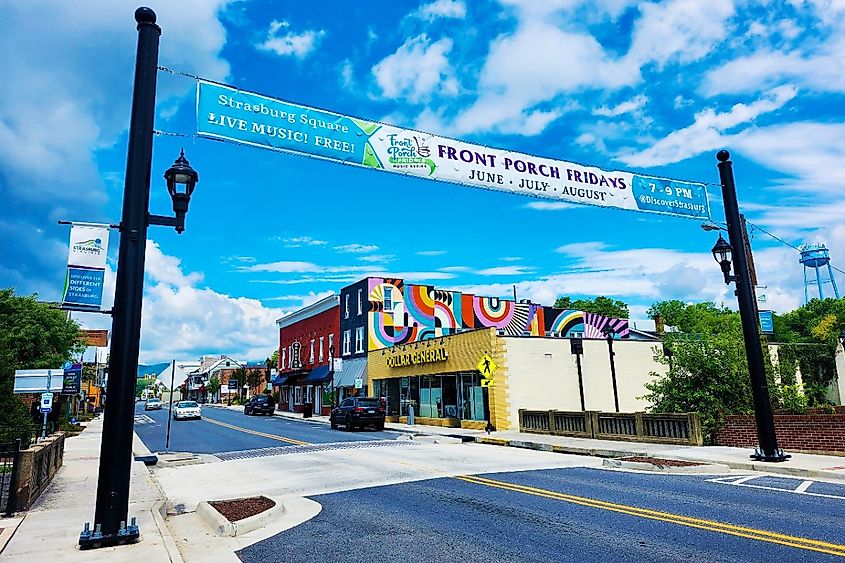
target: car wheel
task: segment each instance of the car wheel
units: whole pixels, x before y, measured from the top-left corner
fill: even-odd
[[[345,426],[347,431],[352,431],[356,428],[352,421],[351,416],[347,416],[345,420]]]
[[[380,423],[376,423],[374,427],[376,431],[383,431],[384,429],[384,422],[378,422]]]
[[[245,415],[249,415],[249,411],[247,407],[244,407],[244,413]]]
[[[330,425],[331,429],[338,429],[338,424],[335,419],[334,417],[330,416]]]

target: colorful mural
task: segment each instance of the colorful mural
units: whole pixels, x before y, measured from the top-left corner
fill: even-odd
[[[465,330],[493,327],[510,336],[542,336],[604,338],[604,327],[613,327],[615,338],[627,338],[629,334],[628,321],[574,310],[562,310],[526,302],[515,303],[511,300],[467,294],[456,291],[442,290],[429,285],[405,284],[401,278],[368,278],[368,351],[446,336]]]

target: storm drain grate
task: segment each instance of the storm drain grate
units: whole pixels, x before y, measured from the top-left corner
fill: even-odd
[[[374,440],[376,441],[342,442],[274,447],[213,454],[218,458],[224,461],[272,456],[339,450],[413,446],[419,445],[409,440]]]

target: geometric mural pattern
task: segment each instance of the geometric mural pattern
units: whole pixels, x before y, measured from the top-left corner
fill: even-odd
[[[369,278],[368,295],[368,350],[374,350],[447,336],[463,330],[494,327],[511,336],[545,336],[603,338],[605,326],[614,329],[614,338],[627,338],[629,334],[628,321],[580,311],[558,309],[531,303],[517,303],[511,300],[481,296],[436,288],[430,285],[405,284],[401,278]]]

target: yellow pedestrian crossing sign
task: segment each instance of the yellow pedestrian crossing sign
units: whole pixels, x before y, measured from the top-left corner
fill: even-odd
[[[481,387],[490,387],[494,386],[494,381],[495,380],[482,378],[481,381]]]
[[[481,374],[482,378],[487,379],[491,379],[493,375],[497,368],[497,364],[495,363],[490,355],[485,353],[482,357],[477,365],[478,369]]]

